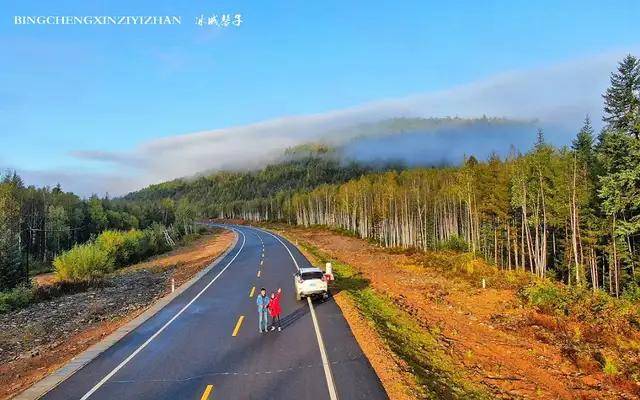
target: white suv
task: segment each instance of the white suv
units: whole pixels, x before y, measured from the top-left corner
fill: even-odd
[[[328,290],[327,279],[323,271],[318,268],[312,268],[301,268],[294,276],[294,282],[296,298],[299,302],[303,297],[316,296],[321,296],[324,298],[328,298]]]

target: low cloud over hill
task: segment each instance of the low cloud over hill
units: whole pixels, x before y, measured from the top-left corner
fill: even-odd
[[[345,146],[345,154],[358,159],[402,159],[411,164],[424,163],[458,162],[464,153],[475,153],[482,158],[492,151],[507,153],[511,145],[524,149],[532,142],[537,127],[545,128],[548,139],[557,144],[568,144],[580,125],[585,114],[590,114],[597,127],[600,117],[601,95],[608,82],[609,73],[615,68],[619,53],[612,53],[532,70],[507,73],[451,89],[374,102],[346,109],[310,115],[289,116],[253,124],[152,140],[130,150],[110,152],[94,149],[79,149],[69,155],[101,170],[100,177],[85,171],[19,171],[33,183],[51,185],[59,181],[68,189],[87,194],[92,192],[122,194],[146,185],[209,170],[255,168],[278,158],[286,148],[310,142],[324,141]],[[385,138],[385,134],[398,134],[387,120],[402,118],[439,118],[449,116],[460,117],[437,126],[419,126],[415,129],[401,129],[404,135]],[[501,117],[505,120],[478,121],[483,115]],[[477,118],[465,123],[464,118]]]

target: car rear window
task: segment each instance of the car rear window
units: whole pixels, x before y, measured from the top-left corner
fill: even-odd
[[[321,272],[305,272],[307,273],[302,273],[301,276],[303,280],[316,279],[322,279],[323,275],[323,273]]]

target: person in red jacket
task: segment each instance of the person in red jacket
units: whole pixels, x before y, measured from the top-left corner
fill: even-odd
[[[271,331],[276,330],[276,323],[278,331],[281,331],[281,325],[280,318],[281,310],[280,301],[282,289],[280,287],[277,292],[271,294],[271,298],[268,307],[270,314],[272,318],[272,322]]]

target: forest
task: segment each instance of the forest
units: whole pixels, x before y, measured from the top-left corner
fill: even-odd
[[[38,188],[25,185],[21,178],[15,172],[7,171],[0,181],[0,291],[11,289],[21,284],[27,284],[32,275],[51,270],[53,261],[60,255],[75,246],[94,240],[102,233],[110,230],[127,231],[135,229],[157,231],[162,226],[176,225],[181,228],[180,234],[187,233],[196,217],[195,209],[185,204],[176,206],[171,202],[138,202],[131,204],[112,199],[93,196],[87,199],[82,199],[73,193],[65,192],[59,186]]]
[[[341,184],[326,184],[309,191],[300,191],[235,203],[231,209],[224,211],[222,216],[255,220],[279,220],[306,226],[321,225],[342,229],[389,247],[428,249],[446,248],[472,252],[502,269],[528,271],[540,277],[554,278],[567,284],[600,289],[616,296],[640,297],[640,75],[640,61],[630,54],[619,63],[618,70],[612,73],[610,86],[603,95],[605,128],[595,133],[588,116],[569,147],[557,148],[545,142],[544,133],[538,130],[536,145],[526,153],[514,151],[503,159],[495,155],[483,162],[469,155],[460,167],[426,168],[370,173]]]
[[[92,246],[82,246],[95,241],[100,242],[111,231],[145,230],[146,236],[163,229],[170,229],[176,235],[189,234],[193,229],[193,221],[212,213],[219,214],[253,198],[275,197],[301,190],[309,190],[323,183],[344,182],[374,169],[354,163],[345,164],[328,154],[330,150],[323,146],[308,145],[288,150],[280,163],[269,166],[260,171],[224,172],[187,179],[180,179],[152,186],[120,198],[100,198],[94,195],[85,200],[72,193],[64,192],[60,186],[39,188],[26,185],[15,171],[6,171],[0,178],[0,292],[27,283],[34,274],[51,271],[56,258],[70,259],[75,255],[84,254],[88,257]]]
[[[588,116],[569,147],[556,148],[545,141],[544,132],[538,130],[536,145],[524,154],[514,149],[507,157],[493,155],[484,161],[470,155],[458,166],[407,168],[400,165],[370,165],[342,160],[327,147],[310,145],[288,151],[284,160],[258,171],[225,171],[161,183],[116,199],[92,197],[83,199],[60,188],[26,186],[15,172],[6,172],[0,183],[0,290],[6,290],[25,282],[36,272],[50,269],[54,259],[63,252],[97,237],[106,230],[146,229],[155,226],[173,226],[185,232],[197,218],[238,218],[257,221],[278,221],[307,226],[322,225],[340,229],[389,247],[468,251],[506,270],[523,270],[570,284],[605,291],[615,296],[640,296],[640,97],[640,61],[629,54],[611,75],[611,84],[603,95],[605,128],[595,133]]]

